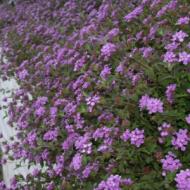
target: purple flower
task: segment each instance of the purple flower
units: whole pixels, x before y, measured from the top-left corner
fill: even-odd
[[[27,140],[29,145],[33,147],[35,146],[37,138],[37,136],[36,132],[33,131],[31,132],[27,135]]]
[[[66,115],[70,115],[73,114],[76,110],[77,105],[73,102],[68,102],[64,108],[64,112],[68,114]]]
[[[90,166],[86,166],[82,173],[83,174],[83,178],[88,178],[92,170],[92,167]]]
[[[39,107],[39,109],[38,107],[36,111],[35,109],[35,115],[38,117],[42,117],[45,113],[45,108],[43,107]]]
[[[115,52],[116,52],[117,48],[115,44],[111,43],[106,43],[101,49],[101,55],[107,59]]]
[[[127,130],[122,134],[121,139],[125,142],[129,140],[130,138],[131,133],[129,129],[125,129]]]
[[[106,190],[104,189],[113,190],[121,190],[120,186],[121,180],[121,176],[117,175],[111,175],[106,181],[102,181],[98,186],[98,187],[93,190]]]
[[[150,98],[148,102],[147,109],[149,114],[156,113],[162,113],[163,111],[163,102],[162,102],[158,99],[154,98]]]
[[[184,170],[181,170],[180,173],[176,174],[175,180],[177,184],[177,186],[176,184],[178,190],[190,190],[190,170],[188,169]]]
[[[66,49],[64,48],[60,49],[59,48],[57,55],[57,59],[58,61],[62,61],[63,58],[66,51]]]
[[[100,74],[100,75],[102,79],[106,80],[107,78],[111,73],[111,68],[107,65],[105,65],[103,69]]]
[[[161,138],[165,138],[165,137],[169,136],[169,129],[171,128],[171,124],[169,124],[165,122],[160,126],[159,125],[158,130],[160,133]]]
[[[182,31],[178,31],[180,32],[176,32],[172,37],[172,41],[181,42],[183,42],[186,37],[188,37],[188,34]]]
[[[187,91],[188,94],[190,94],[190,88],[188,88]]]
[[[169,85],[168,85],[165,93],[167,98],[167,100],[171,105],[173,103],[174,99],[174,93],[176,89],[176,84],[171,84]]]
[[[36,177],[40,174],[40,170],[37,168],[35,168],[32,172],[32,176],[35,177]]]
[[[186,52],[183,52],[179,53],[179,60],[178,61],[183,63],[184,65],[188,65],[186,64],[190,63],[190,54],[189,54]]]
[[[112,129],[105,126],[97,129],[96,129],[94,133],[93,132],[93,137],[95,140],[95,141],[99,139],[108,138],[109,137],[112,130]]]
[[[70,168],[71,167],[75,170],[79,170],[81,168],[82,164],[82,155],[78,153],[76,154],[75,155],[72,160],[71,164]]]
[[[137,127],[135,130],[131,131],[130,136],[131,145],[132,144],[136,146],[136,147],[140,147],[144,142],[144,130],[139,130]]]
[[[124,71],[124,66],[125,65],[121,64],[117,66],[116,71],[118,73],[122,74]]]
[[[111,39],[115,37],[119,34],[120,31],[119,28],[114,28],[108,32],[107,36],[110,40]]]
[[[89,137],[87,136],[82,136],[78,137],[78,138],[75,142],[75,146],[77,150],[78,150],[82,153],[91,154],[92,150],[92,144],[89,140]]]
[[[107,137],[109,138],[105,138],[103,142],[98,148],[97,150],[101,152],[111,152],[112,148],[111,146],[113,141],[111,137]]]
[[[161,136],[164,137],[168,136],[168,132],[164,130],[169,130],[167,129],[171,128],[171,125],[167,123],[164,122],[158,129],[160,132],[161,130]]]
[[[182,17],[178,19],[177,24],[178,25],[184,25],[189,23],[190,19],[189,17],[185,16],[186,17]]]
[[[163,101],[162,103],[159,99],[155,98],[151,98],[147,95],[143,95],[145,96],[142,96],[139,102],[139,106],[142,111],[143,109],[147,110],[149,114],[156,113],[162,113],[163,111]]]
[[[124,185],[125,185],[129,186],[133,184],[133,182],[131,178],[125,178],[127,179],[122,179],[122,182],[120,182]]]
[[[48,189],[46,190],[54,190],[55,188],[55,186],[53,182],[49,183],[48,183],[46,188]]]
[[[57,163],[54,165],[54,173],[58,176],[62,176],[62,174],[64,167],[63,169],[63,164]]]
[[[165,48],[168,52],[172,52],[174,50],[178,48],[179,44],[180,43],[173,42],[168,44],[165,46]]]
[[[86,61],[85,56],[81,57],[83,58],[78,59],[75,63],[74,71],[78,71],[84,66]]]
[[[186,122],[190,125],[190,114],[188,114],[186,118],[185,117]]]
[[[177,61],[176,55],[171,51],[169,51],[165,53],[164,58],[164,62],[172,63]]]
[[[43,139],[46,141],[53,141],[57,139],[58,133],[58,129],[52,129],[54,130],[50,130],[44,134]]]
[[[70,146],[71,148],[72,146],[75,142],[78,136],[79,135],[75,133],[71,133],[65,140],[62,144],[62,149],[65,151],[69,150]]]
[[[42,153],[41,156],[43,160],[48,160],[49,156],[49,152],[46,148]]]
[[[162,16],[167,12],[171,10],[175,10],[176,9],[177,1],[178,0],[171,0],[170,2],[160,9],[159,10],[156,15],[156,17],[161,17]],[[158,0],[158,3],[160,3],[160,0]],[[155,4],[157,4],[156,2]]]
[[[131,179],[130,178],[124,179],[120,178],[122,177],[118,175],[112,175],[106,180],[101,181],[97,188],[93,189],[96,190],[121,190],[121,187],[119,186],[123,185],[127,186],[132,184],[133,183]]]
[[[18,76],[21,81],[22,80],[26,79],[27,76],[29,76],[29,74],[27,70],[25,69],[21,71],[18,73]]]
[[[166,158],[161,159],[162,167],[163,170],[162,175],[165,176],[167,172],[173,172],[177,170],[181,167],[182,167],[182,165],[179,159],[176,158],[176,155],[171,152],[170,152],[164,157]]]
[[[152,53],[153,52],[153,48],[149,47],[142,47],[144,48],[140,48],[140,50],[143,54],[144,59],[145,58],[148,58]]]
[[[147,105],[150,98],[148,95],[144,95],[144,97],[143,95],[139,101],[139,104],[140,110],[147,109]]]
[[[93,107],[98,103],[99,103],[100,99],[101,98],[97,95],[92,96],[88,97],[87,96],[86,100],[88,107],[89,112],[92,112]]]
[[[188,130],[186,129],[179,129],[179,130],[172,139],[172,145],[173,145],[175,149],[181,149],[179,150],[184,151],[186,150],[186,146],[187,146],[190,139],[188,135]]]
[[[35,109],[36,108],[40,108],[38,107],[43,106],[48,102],[48,98],[44,96],[40,97],[42,96],[38,97],[34,104]]]
[[[152,8],[153,8],[162,2],[162,0],[153,0],[151,5],[149,6]]]
[[[124,17],[124,19],[128,22],[132,21],[134,19],[138,18],[138,17],[143,11],[143,7],[141,6],[136,7],[132,12],[131,12]]]
[[[57,111],[58,111],[57,107],[51,107],[50,110],[50,114],[52,118],[55,118],[57,115]]]
[[[6,190],[6,186],[4,181],[0,181],[0,187],[2,190],[5,189]]]

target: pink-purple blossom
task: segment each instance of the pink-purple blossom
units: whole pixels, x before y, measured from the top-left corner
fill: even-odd
[[[188,114],[185,119],[188,125],[189,124],[190,126],[190,114]]]
[[[55,128],[55,129],[47,131],[44,135],[43,138],[45,141],[55,141],[57,139],[58,135],[58,129]]]
[[[174,102],[174,95],[176,88],[176,84],[171,84],[167,86],[165,94],[166,94],[167,101],[171,104]]]
[[[165,138],[170,135],[170,130],[172,126],[171,125],[171,124],[165,122],[163,123],[162,124],[162,125],[158,127],[158,132],[159,130],[160,134],[161,139],[160,139],[162,143],[162,139]]]
[[[180,31],[175,33],[172,37],[172,41],[181,42],[183,42],[186,37],[188,37],[188,34],[181,30]]]
[[[107,60],[110,56],[111,57],[112,54],[116,52],[117,48],[115,44],[108,42],[110,43],[107,43],[104,45],[103,46],[101,49],[101,55],[105,57]]]
[[[184,63],[182,64],[186,65],[190,63],[190,54],[186,52],[180,52],[179,55],[179,60],[177,61]]]
[[[87,97],[86,100],[86,104],[87,102],[89,112],[93,112],[92,111],[95,105],[99,103],[100,101],[100,97],[98,95],[94,95],[94,96]]]
[[[160,100],[156,98],[152,98],[147,95],[144,95],[144,97],[143,95],[139,101],[139,106],[141,110],[145,110],[144,109],[148,111],[149,114],[156,113],[162,113],[163,111],[163,102]]]
[[[186,129],[179,129],[179,131],[175,133],[175,135],[172,139],[172,145],[173,145],[175,149],[180,149],[181,151],[185,151],[190,139],[189,137],[188,130]]]
[[[135,129],[131,131],[129,129],[125,129],[127,130],[122,134],[120,138],[125,142],[127,142],[129,140],[132,145],[134,145],[139,148],[143,143],[144,145],[144,130],[141,130],[137,128],[135,128]]]
[[[93,190],[106,190],[104,189],[111,190],[121,190],[121,186],[123,183],[126,187],[126,185],[130,185],[132,184],[132,180],[130,179],[122,179],[121,176],[117,175],[111,175],[107,180],[101,181],[101,182],[98,186],[98,187]]]
[[[177,24],[178,25],[184,25],[189,23],[190,19],[188,16],[184,16],[186,17],[182,17],[178,19]]]
[[[140,147],[144,142],[144,130],[141,130],[137,128],[135,130],[131,131],[130,136],[131,145],[132,144],[136,146],[136,147]]]
[[[111,68],[107,65],[106,64],[100,74],[100,77],[105,80],[107,79],[107,78],[111,73]]]
[[[179,159],[177,159],[175,154],[171,152],[167,152],[169,153],[162,159],[161,158],[162,167],[163,171],[162,174],[164,177],[167,173],[168,172],[173,172],[177,170],[182,167],[182,165]]]
[[[184,169],[186,170],[182,170],[177,174],[176,175],[175,180],[177,184],[176,185],[178,190],[190,190],[190,170],[188,169]]]
[[[73,157],[71,164],[71,166],[69,167],[71,167],[75,170],[79,170],[81,168],[82,164],[82,155],[78,153]]]
[[[177,57],[176,54],[171,51],[169,51],[165,53],[164,58],[164,62],[171,63],[172,63],[177,61]]]
[[[138,18],[138,17],[143,11],[143,6],[139,6],[137,7],[123,18],[128,22],[132,21],[134,19]]]

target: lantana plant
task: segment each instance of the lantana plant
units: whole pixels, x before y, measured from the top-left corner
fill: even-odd
[[[17,133],[11,143],[3,142],[3,149],[8,159],[19,160],[23,163],[28,161],[28,167],[34,170],[25,177],[17,174],[11,182],[11,187],[7,187],[2,180],[0,184],[0,189],[31,190],[140,190],[190,190],[190,62],[190,0],[79,0],[34,0],[18,2],[14,7],[4,5],[0,5],[0,40],[7,63],[1,62],[1,77],[5,80],[15,78],[20,88],[11,94],[12,101],[8,105],[9,124],[16,129]]]

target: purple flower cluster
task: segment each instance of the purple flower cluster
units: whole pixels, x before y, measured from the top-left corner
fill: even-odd
[[[138,18],[138,17],[143,11],[143,6],[139,6],[137,7],[131,12],[124,17],[124,19],[128,22],[129,22],[137,18]]]
[[[43,138],[45,141],[53,141],[57,140],[58,134],[58,129],[55,128],[55,129],[47,131],[44,135]]]
[[[177,24],[178,25],[184,25],[189,23],[190,22],[190,18],[187,16],[183,17],[182,17],[178,19]]]
[[[175,180],[177,184],[177,186],[176,184],[178,190],[190,190],[190,170],[188,169],[184,170],[182,170],[176,175]]]
[[[166,137],[168,137],[170,135],[172,127],[171,124],[165,122],[160,126],[158,128],[159,133],[160,131],[160,137],[158,138],[159,142],[159,143],[163,144]]]
[[[186,146],[187,146],[190,139],[189,137],[188,130],[186,129],[181,129],[177,132],[176,133],[172,140],[172,145],[173,145],[175,149],[181,149],[179,150],[184,151],[186,150]]]
[[[188,125],[189,124],[190,126],[190,115],[189,113],[185,119]]]
[[[93,108],[96,104],[100,102],[100,97],[98,95],[94,95],[94,96],[87,97],[86,100],[86,104],[87,102],[89,112],[92,112]]]
[[[104,189],[111,190],[121,190],[121,185],[124,184],[126,186],[131,185],[133,183],[131,179],[122,179],[121,176],[117,175],[111,175],[107,180],[103,181],[99,184],[97,188],[93,189],[96,190],[106,190]]]
[[[164,56],[164,62],[172,63],[177,61],[177,59],[176,54],[171,51],[167,51]]]
[[[27,70],[25,69],[21,71],[18,73],[19,80],[20,79],[21,80],[25,80],[28,75],[29,77],[29,74]]]
[[[111,73],[111,68],[107,65],[105,65],[103,69],[100,74],[100,75],[102,79],[106,80],[107,78]]]
[[[156,113],[162,113],[163,111],[163,102],[160,100],[156,98],[152,98],[147,95],[143,95],[139,101],[139,106],[141,110],[147,110],[149,114]]]
[[[79,170],[81,168],[82,164],[82,155],[78,153],[73,157],[72,163],[71,161],[71,166],[69,167],[71,167],[75,170]]]
[[[126,142],[126,141],[130,140],[131,144],[137,146],[135,147],[140,147],[144,142],[144,130],[139,130],[137,127],[136,129],[130,132],[128,128],[123,134],[122,133],[121,139]]]
[[[177,0],[173,0],[169,1],[169,3],[162,7],[157,13],[156,17],[159,17],[157,18],[161,17],[167,13],[168,11],[175,10],[177,6]],[[159,1],[154,4],[158,4],[161,2],[158,0]]]
[[[140,147],[144,142],[144,130],[139,130],[137,127],[135,130],[131,131],[130,136],[131,145],[132,144],[136,146],[136,147]]]
[[[75,145],[76,149],[77,149],[82,153],[91,154],[92,150],[92,143],[90,142],[90,138],[87,136],[81,136],[78,138],[77,139],[75,143]]]
[[[180,52],[179,55],[179,60],[177,61],[184,63],[182,64],[186,65],[190,63],[190,54],[186,52]]]
[[[171,84],[169,85],[168,85],[165,93],[166,93],[167,100],[171,105],[173,103],[174,99],[174,93],[176,89],[176,84]]]
[[[188,37],[188,34],[184,32],[181,30],[180,31],[175,33],[172,37],[172,41],[178,42],[182,43],[180,42],[183,42],[186,37]]]
[[[113,29],[109,31],[107,35],[108,39],[112,39],[117,36],[118,36],[120,32],[119,28],[113,28]]]
[[[170,152],[164,157],[166,158],[161,159],[162,167],[163,171],[162,174],[164,177],[167,173],[168,172],[173,172],[177,170],[182,167],[182,165],[179,159],[176,158],[176,155],[171,152]]]
[[[111,43],[107,43],[104,45],[103,46],[101,49],[101,55],[107,59],[111,57],[112,54],[116,52],[117,48],[115,44]]]

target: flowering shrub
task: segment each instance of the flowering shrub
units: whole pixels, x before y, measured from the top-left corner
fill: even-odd
[[[188,0],[122,0],[118,1],[106,0],[67,0],[38,0],[34,1],[24,1],[11,8],[1,5],[0,10],[1,43],[5,56],[9,59],[7,63],[1,63],[1,75],[4,80],[15,77],[21,88],[12,94],[12,102],[8,105],[9,124],[18,131],[11,144],[4,143],[4,148],[11,159],[29,161],[29,167],[33,166],[35,169],[24,179],[22,175],[15,176],[11,183],[12,189],[36,189],[59,190],[63,189],[100,190],[118,190],[122,189],[139,190],[154,190],[167,189],[190,190],[190,164],[190,137],[189,133],[190,117],[190,47],[189,36],[190,8]],[[1,189],[9,189],[2,181],[0,185]]]

